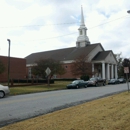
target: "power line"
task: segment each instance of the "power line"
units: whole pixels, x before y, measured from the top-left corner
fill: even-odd
[[[106,22],[99,25],[97,25],[93,27],[89,28],[90,29],[100,26],[104,25],[105,24],[112,23],[110,22],[116,21],[125,17],[127,16],[124,16],[119,18]],[[130,18],[129,16],[128,18]]]
[[[63,25],[67,24],[65,25],[70,24],[78,24],[79,22],[75,23],[62,23],[52,24],[40,25],[30,25],[20,26],[16,26],[4,27],[0,27],[1,28],[19,28],[28,27],[32,27],[45,26],[54,26]]]
[[[44,41],[44,40],[50,40],[56,38],[64,37],[64,36],[72,35],[78,33],[78,32],[69,33],[70,34],[60,35],[60,36],[56,36],[56,37],[45,38],[45,39],[35,39],[35,40],[27,40],[23,42],[28,42],[31,41],[34,42],[34,41]],[[119,18],[97,25],[87,29],[92,29],[104,25],[104,24],[107,24],[112,22],[121,19],[127,16],[123,16]],[[60,23],[60,24],[51,24],[51,25],[61,25],[61,24],[74,24],[74,23]],[[30,25],[29,27],[31,27],[31,26],[46,26],[46,25]],[[27,26],[17,26],[17,27],[27,27]],[[127,17],[130,18],[130,17]],[[128,16],[128,15],[127,15]]]
[[[72,35],[78,33],[78,32],[73,32],[73,33],[65,34],[65,35],[56,36],[56,37],[45,38],[46,39],[28,40],[28,41],[44,41],[44,40],[50,40],[55,38],[60,38],[60,37],[68,36],[68,35]],[[92,29],[104,25],[104,24],[107,24],[112,22],[121,19],[127,16],[125,16],[112,20],[105,23],[103,23],[87,29]],[[130,18],[129,16],[128,18]],[[128,16],[128,15],[127,15]]]
[[[79,32],[73,32],[75,33],[71,33],[67,34],[54,37],[53,37],[42,39],[29,40],[26,40],[26,43],[28,41],[32,41],[32,42],[36,41],[40,41],[49,40],[62,37],[75,34]]]
[[[67,24],[65,25],[72,24],[79,24],[81,22],[75,22],[71,23],[61,23],[53,24],[39,25],[32,25],[18,26],[14,26],[0,27],[1,28],[19,28],[28,27],[32,27],[45,26],[54,26],[63,25]],[[109,21],[105,23],[102,23],[104,24],[115,21],[119,19],[123,19],[121,18],[125,17],[129,15],[125,15],[125,16],[120,17],[116,19]],[[128,19],[129,18],[130,18],[129,16]],[[99,26],[98,24],[97,26]],[[94,28],[93,26],[92,28]],[[103,24],[101,24],[101,25],[102,25]]]

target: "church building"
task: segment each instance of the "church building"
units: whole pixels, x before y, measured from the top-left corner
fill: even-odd
[[[26,59],[27,74],[29,78],[30,77],[32,76],[31,70],[31,67],[36,64],[35,62],[41,59],[46,59],[50,58],[56,60],[58,60],[62,62],[66,70],[66,72],[64,75],[58,76],[60,75],[55,75],[55,78],[78,78],[80,77],[75,77],[71,72],[71,66],[75,59],[81,55],[86,55],[84,56],[88,57],[88,60],[91,64],[91,70],[94,75],[92,76],[95,77],[101,77],[108,80],[111,78],[118,78],[117,71],[117,61],[114,54],[112,50],[109,50],[105,51],[105,50],[101,44],[102,43],[95,43],[91,44],[87,35],[87,29],[84,22],[83,10],[81,6],[81,21],[80,26],[78,30],[79,31],[79,35],[76,41],[76,45],[75,47],[67,48],[60,49],[47,51],[35,53],[33,53],[24,58]]]

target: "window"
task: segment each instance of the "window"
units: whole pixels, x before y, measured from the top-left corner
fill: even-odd
[[[82,30],[80,30],[80,35],[82,35]]]

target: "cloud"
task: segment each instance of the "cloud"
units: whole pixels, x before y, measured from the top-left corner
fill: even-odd
[[[20,1],[14,0],[9,1],[11,0],[5,0],[7,3],[8,4],[12,6],[13,6],[19,10],[23,10],[27,8],[31,5],[33,0],[18,0]]]
[[[123,57],[130,57],[129,50],[129,41],[130,28],[129,30],[130,22],[130,14],[127,14],[127,10],[129,10],[130,5],[129,0],[117,1],[119,0],[93,0],[89,1],[83,0],[68,0],[64,1],[58,0],[46,0],[48,1],[36,0],[38,1],[32,0],[0,0],[0,15],[1,19],[0,24],[0,55],[7,55],[8,49],[8,45],[7,38],[11,39],[11,56],[15,57],[19,57],[23,58],[32,53],[56,49],[65,48],[69,47],[76,46],[76,42],[78,35],[78,29],[80,24],[81,6],[83,6],[84,16],[86,26],[88,29],[87,33],[90,40],[91,44],[96,43],[101,43],[105,50],[113,50],[114,53],[118,53],[122,52]]]

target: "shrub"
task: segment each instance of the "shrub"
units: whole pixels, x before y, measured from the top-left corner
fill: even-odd
[[[88,75],[84,75],[80,77],[82,80],[88,81],[89,80],[89,76]]]

